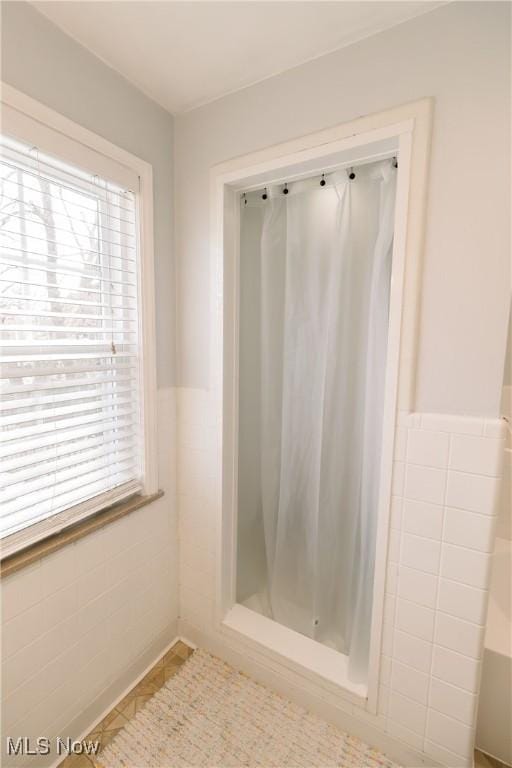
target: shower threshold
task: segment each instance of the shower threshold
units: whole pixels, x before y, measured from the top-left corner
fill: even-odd
[[[263,649],[272,657],[279,657],[279,661],[295,671],[327,682],[360,699],[367,700],[367,684],[353,683],[348,677],[348,657],[342,653],[295,631],[241,604],[236,604],[229,610],[222,623],[224,631],[233,632]]]

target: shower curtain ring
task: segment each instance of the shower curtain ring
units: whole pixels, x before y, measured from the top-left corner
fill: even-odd
[[[322,187],[326,185],[325,174],[322,174],[320,182],[320,186]]]
[[[287,185],[286,181],[283,190],[283,194],[286,195],[289,193],[289,190],[287,186]]]
[[[353,180],[357,177],[352,166],[348,171],[348,178],[351,180]]]
[[[263,200],[267,200],[268,195],[267,194],[267,188],[265,187],[263,192],[262,197]]]

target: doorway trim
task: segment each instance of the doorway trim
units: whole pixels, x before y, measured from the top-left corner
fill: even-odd
[[[211,172],[211,276],[214,305],[211,309],[210,377],[218,448],[216,475],[219,480],[216,528],[216,581],[214,627],[231,642],[239,641],[273,664],[277,662],[302,674],[305,679],[332,690],[333,684],[344,696],[364,698],[366,711],[376,714],[384,617],[384,597],[387,565],[394,448],[397,411],[414,411],[419,297],[433,103],[432,99],[423,99],[400,107],[368,116],[228,161],[214,167]],[[275,644],[271,625],[251,620],[244,611],[252,612],[236,603],[238,406],[239,238],[239,191],[300,176],[323,172],[335,157],[360,152],[362,157],[371,158],[381,143],[393,138],[397,140],[398,168],[384,411],[383,434],[368,683],[366,691],[334,675],[329,680],[305,653],[290,657]]]

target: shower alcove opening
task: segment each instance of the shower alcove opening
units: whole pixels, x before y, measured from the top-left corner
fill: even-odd
[[[219,475],[222,479],[218,521],[216,627],[226,639],[262,659],[298,672],[308,683],[364,700],[368,712],[376,712],[381,647],[396,412],[413,410],[416,313],[431,110],[431,100],[422,100],[230,161],[212,169],[212,295],[220,299],[212,314],[211,372],[214,401],[219,402]]]

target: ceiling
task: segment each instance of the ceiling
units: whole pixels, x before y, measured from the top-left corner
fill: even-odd
[[[170,112],[180,113],[247,86],[433,9],[441,2],[325,2],[321,0],[265,2],[261,0],[225,2],[124,1],[33,1],[40,12]]]

